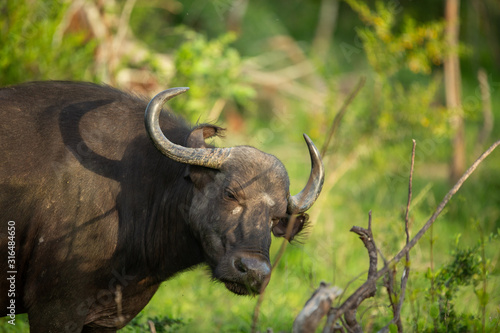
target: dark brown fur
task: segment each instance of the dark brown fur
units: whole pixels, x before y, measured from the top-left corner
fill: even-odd
[[[288,177],[283,166],[276,158],[249,147],[239,147],[221,171],[190,166],[170,160],[155,149],[144,128],[144,111],[148,101],[124,93],[109,87],[83,83],[51,82],[46,83],[32,83],[0,89],[0,260],[7,263],[7,221],[15,221],[16,259],[16,313],[27,312],[32,332],[69,332],[115,330],[125,325],[148,303],[161,282],[184,270],[202,263],[208,264],[215,278],[225,283],[229,290],[239,294],[258,292],[267,282],[262,280],[250,285],[254,277],[233,266],[243,257],[268,265],[273,220],[279,236],[286,226],[286,196],[288,192]],[[173,143],[193,147],[206,147],[204,139],[217,134],[219,128],[209,125],[192,127],[171,112],[164,112],[161,121],[163,132]],[[4,269],[0,274],[0,315],[6,315],[8,286]],[[116,301],[117,285],[121,291],[124,320],[118,319]]]

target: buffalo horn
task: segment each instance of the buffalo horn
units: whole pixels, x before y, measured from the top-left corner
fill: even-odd
[[[308,136],[304,134],[305,140],[308,146],[311,160],[311,172],[307,184],[301,192],[288,198],[288,214],[301,214],[308,210],[316,200],[320,193],[324,182],[324,167],[318,150]]]
[[[186,87],[180,87],[178,88],[172,88],[161,92],[151,99],[145,111],[145,123],[147,132],[158,150],[165,155],[175,161],[192,165],[202,166],[215,169],[219,169],[230,154],[231,148],[189,148],[175,144],[166,138],[160,127],[159,118],[162,107],[168,100],[190,89]]]

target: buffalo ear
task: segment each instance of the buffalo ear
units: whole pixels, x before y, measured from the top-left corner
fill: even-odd
[[[196,127],[192,130],[186,141],[186,146],[192,148],[206,148],[211,147],[204,141],[215,136],[222,136],[223,129],[214,125],[204,124]],[[209,168],[198,166],[188,165],[185,174],[185,178],[189,179],[192,181],[196,188],[200,189],[205,187],[208,183],[212,182],[217,171]]]
[[[308,214],[303,213],[299,215],[293,216],[288,216],[280,219],[278,223],[272,227],[272,232],[274,236],[279,237],[283,237],[290,242],[298,235],[308,226],[309,218]],[[291,229],[290,235],[287,235],[287,229],[290,222],[294,223]]]
[[[206,124],[195,126],[192,130],[186,141],[186,146],[190,148],[212,148],[211,146],[206,144],[205,140],[209,138],[215,137],[219,137],[223,136],[224,129],[220,127],[214,125]]]
[[[190,180],[194,184],[195,188],[200,190],[204,188],[208,184],[214,181],[215,176],[218,171],[216,170],[200,166],[188,165],[186,171],[185,178]]]

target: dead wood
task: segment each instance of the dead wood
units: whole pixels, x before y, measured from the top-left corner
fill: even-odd
[[[324,282],[321,282],[319,288],[315,290],[315,291],[295,320],[293,326],[293,332],[299,333],[306,332],[314,332],[318,326],[321,320],[329,311],[332,305],[332,303],[337,297],[341,295],[342,290],[336,287],[330,287],[330,285]]]

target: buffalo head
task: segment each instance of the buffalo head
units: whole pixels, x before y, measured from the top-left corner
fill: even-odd
[[[219,128],[211,125],[199,126],[192,131],[187,141],[187,147],[174,144],[165,137],[159,125],[159,116],[163,104],[171,98],[187,90],[189,88],[173,88],[160,93],[151,100],[146,110],[145,121],[148,134],[159,151],[175,161],[187,164],[186,178],[193,184],[193,196],[188,215],[188,222],[192,230],[202,245],[205,255],[205,260],[211,268],[214,278],[224,283],[229,290],[237,294],[255,294],[261,292],[268,283],[271,272],[269,253],[271,234],[291,240],[301,231],[308,217],[303,213],[311,207],[321,190],[324,177],[324,171],[318,150],[308,137],[304,135],[310,153],[312,168],[308,183],[298,195],[291,196],[289,192],[289,177],[283,164],[275,157],[248,146],[241,146],[230,148],[214,148],[206,145],[204,140],[217,134]]]

